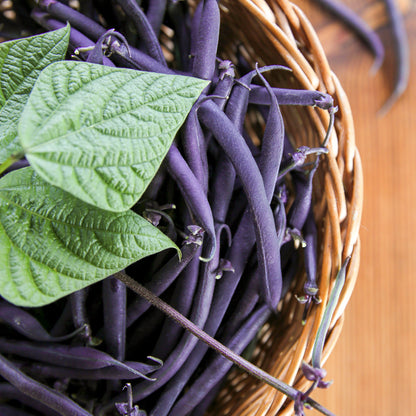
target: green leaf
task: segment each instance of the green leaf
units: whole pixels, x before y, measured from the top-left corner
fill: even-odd
[[[16,305],[29,306],[41,306],[89,285],[125,268],[130,264],[144,257],[169,248],[175,248],[179,250],[171,240],[147,221],[132,211],[117,213],[104,211],[80,201],[64,191],[45,182],[30,167],[11,172],[0,180],[0,268],[2,272],[0,278],[0,295]]]
[[[39,77],[29,99],[19,125],[20,140],[31,166],[49,183],[62,188],[90,204],[112,211],[122,211],[131,207],[140,197],[154,176],[192,105],[208,82],[190,77],[144,72],[80,62],[63,61],[48,66]]]
[[[22,112],[37,78],[45,67],[53,62],[64,59],[68,46],[70,30],[69,26],[58,30],[35,36],[6,42],[0,44],[0,164],[13,154],[21,152],[21,147],[17,135],[17,125]]]

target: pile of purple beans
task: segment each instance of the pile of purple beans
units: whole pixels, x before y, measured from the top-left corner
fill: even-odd
[[[315,106],[329,111],[333,122],[334,109],[331,97],[318,91],[292,90],[271,87],[266,78],[268,71],[287,71],[281,66],[249,67],[243,58],[233,62],[218,57],[220,10],[216,0],[200,1],[194,11],[185,1],[149,0],[139,6],[137,0],[81,1],[77,10],[55,0],[40,0],[35,8],[21,2],[17,17],[38,32],[60,28],[70,22],[70,59],[80,59],[99,64],[163,73],[179,73],[210,80],[210,84],[195,104],[155,178],[134,210],[156,225],[181,247],[182,259],[170,250],[139,261],[126,269],[126,273],[238,354],[243,353],[292,285],[301,265],[305,265],[307,278],[301,300],[307,307],[319,298],[316,280],[317,229],[311,207],[313,178],[326,152],[324,136],[318,148],[294,147],[292,139],[285,132],[280,106]],[[0,299],[0,415],[5,416],[42,415],[61,416],[108,415],[201,416],[216,396],[232,364],[131,291],[115,277],[110,276],[101,282],[42,308],[19,308]],[[245,122],[248,111],[255,112],[262,121],[259,133],[261,145],[255,144],[247,132]],[[169,48],[158,41],[170,33]]]

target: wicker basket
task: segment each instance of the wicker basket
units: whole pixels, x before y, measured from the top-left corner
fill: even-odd
[[[302,11],[288,0],[221,0],[222,23],[221,32],[221,51],[223,59],[232,59],[237,46],[246,59],[253,64],[266,65],[281,63],[291,68],[292,72],[274,70],[272,81],[274,86],[319,90],[331,94],[339,109],[335,119],[335,127],[328,143],[329,153],[315,175],[314,208],[320,231],[320,247],[318,268],[322,303],[313,307],[304,326],[300,323],[304,306],[298,303],[294,295],[301,293],[305,275],[298,276],[297,282],[279,306],[282,311],[278,322],[270,321],[262,330],[253,359],[255,363],[281,380],[303,391],[310,384],[299,371],[302,361],[310,362],[313,344],[336,275],[344,259],[351,256],[344,288],[333,318],[323,352],[323,363],[328,358],[340,334],[344,311],[353,290],[358,272],[360,247],[358,231],[360,226],[363,193],[362,172],[359,154],[355,145],[353,120],[348,100],[337,78],[330,68],[322,47],[312,26]],[[293,415],[293,403],[282,394],[238,370],[233,370],[209,415],[262,416]],[[329,113],[317,108],[288,106],[283,109],[286,129],[296,145],[316,146],[321,143],[329,122]]]
[[[302,326],[301,319],[304,307],[294,297],[302,292],[305,275],[298,276],[295,284],[280,304],[281,313],[278,321],[272,319],[262,329],[252,360],[260,367],[286,383],[304,391],[309,384],[300,371],[302,361],[310,362],[313,343],[338,270],[344,259],[351,256],[344,287],[330,327],[323,353],[323,364],[332,351],[341,331],[344,311],[355,285],[359,265],[360,245],[358,233],[361,219],[363,191],[361,161],[356,147],[352,115],[348,100],[335,74],[331,71],[322,47],[312,26],[301,10],[288,0],[221,0],[222,23],[220,40],[221,54],[224,59],[233,59],[237,46],[251,64],[267,65],[279,63],[291,68],[292,72],[278,71],[268,74],[273,86],[317,90],[331,94],[338,108],[333,132],[328,143],[329,153],[323,159],[315,176],[314,197],[315,218],[318,222],[320,234],[320,247],[318,267],[320,277],[319,286],[322,302],[311,309],[306,324]],[[280,416],[293,414],[293,403],[271,387],[238,370],[233,370],[211,409],[206,413],[210,416]],[[289,106],[283,108],[286,130],[295,144],[315,147],[321,143],[329,123],[329,113],[318,108]]]

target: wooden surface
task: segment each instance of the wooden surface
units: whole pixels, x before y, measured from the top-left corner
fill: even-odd
[[[382,69],[373,77],[369,72],[373,61],[370,53],[349,33],[318,10],[303,2],[296,1],[307,13],[321,38],[332,68],[339,78],[350,99],[355,122],[356,134],[364,171],[365,198],[361,230],[362,251],[360,271],[355,291],[346,311],[343,331],[334,351],[325,366],[329,378],[335,381],[329,389],[317,392],[313,396],[338,416],[379,416],[416,415],[416,300],[416,75],[416,10],[410,8],[410,2],[401,1],[401,7],[406,13],[406,25],[411,51],[411,72],[408,90],[385,117],[378,117],[377,112],[391,90],[394,67],[389,30],[384,24],[382,1],[343,0],[364,16],[372,27],[379,27],[378,32],[387,47],[387,56]],[[314,411],[305,411],[311,415],[319,414]]]

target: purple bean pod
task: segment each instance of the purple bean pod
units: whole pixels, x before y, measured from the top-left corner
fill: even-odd
[[[198,232],[194,232],[185,243],[181,250],[182,252],[182,257],[180,261],[176,254],[155,274],[152,277],[151,281],[145,286],[159,297],[175,280],[178,276],[195,256],[198,251],[198,249],[202,244],[202,235]],[[129,306],[127,310],[126,326],[129,327],[151,306],[148,302],[138,296]]]
[[[59,337],[66,333],[69,329],[73,329],[73,324],[71,307],[71,303],[69,297],[68,297],[62,310],[53,326],[50,331],[51,336],[55,337]],[[53,342],[56,340],[50,340]]]
[[[138,373],[133,373],[130,371],[114,366],[97,369],[80,369],[57,366],[55,366],[48,364],[35,363],[25,364],[22,365],[22,370],[30,376],[41,378],[48,378],[63,379],[67,378],[79,380],[112,380],[116,381],[125,380],[132,380],[140,378],[142,377],[137,374],[140,373],[146,375],[155,371],[160,368],[160,364],[148,364],[130,361],[126,361],[125,364],[134,369]]]
[[[246,262],[251,252],[254,245],[254,237],[248,240],[247,236],[253,232],[251,224],[246,221],[241,224],[234,236],[230,251],[229,258],[235,269],[234,273],[226,273],[217,283],[216,291],[214,296],[210,314],[204,329],[210,335],[215,335],[222,321],[232,296],[245,269]],[[172,395],[175,399],[180,393],[192,374],[199,365],[208,348],[205,344],[197,344],[193,351],[177,376],[169,382],[165,389],[165,395]]]
[[[265,126],[264,133],[262,139],[261,151],[258,163],[261,174],[263,179],[266,195],[269,202],[271,201],[275,187],[283,152],[284,144],[284,124],[277,100],[269,84],[259,71],[258,75],[264,84],[270,96],[271,104]],[[265,273],[260,268],[260,287],[262,295],[271,308],[276,307],[280,299],[281,285],[282,279],[280,265],[280,249],[275,253],[277,263],[279,264],[278,273],[269,274]],[[280,247],[280,241],[277,245]]]
[[[286,211],[285,207],[287,203],[287,191],[285,183],[278,185],[274,196],[277,200],[277,205],[274,211],[274,214],[276,226],[276,232],[278,236],[279,240],[282,243],[285,233],[287,221],[286,215]]]
[[[333,106],[333,98],[328,94],[317,91],[294,89],[277,88],[273,87],[272,90],[280,106],[281,105],[315,106],[322,109],[328,109]],[[250,87],[250,91],[249,100],[250,104],[263,105],[270,105],[271,102],[270,95],[266,88],[261,86],[252,84]]]
[[[214,222],[210,205],[202,187],[180,153],[177,147],[173,144],[170,148],[165,159],[165,163],[169,173],[176,182],[191,212],[195,217],[197,222],[207,234],[209,241],[208,259],[212,258],[215,253],[216,246]]]
[[[195,42],[191,45],[191,49],[193,57],[192,75],[199,78],[210,80],[212,79],[215,71],[215,64],[219,38],[220,16],[220,12],[217,0],[202,0],[201,3],[203,3],[198,25],[192,25],[195,32],[191,32],[191,42]]]
[[[40,402],[35,398],[28,396],[11,384],[7,382],[0,382],[0,400],[5,401],[16,401],[38,412],[43,416],[61,416],[59,413],[44,404]]]
[[[113,44],[113,49],[114,53],[112,59],[119,65],[140,70],[161,73],[174,74],[175,72],[151,57],[135,48],[130,47],[128,52],[123,44],[117,47]],[[94,47],[95,43],[101,35],[105,33],[106,29],[100,26],[101,30],[97,33],[95,28],[91,31],[85,29],[85,32],[91,35],[91,39],[83,34],[85,28],[82,26],[81,32],[73,27],[81,27],[77,20],[69,14],[66,20],[72,25],[70,37],[70,45],[72,49],[81,51],[87,49],[88,51],[78,54],[83,60],[87,60],[88,54],[89,50]],[[64,27],[66,24],[58,19],[53,19],[49,14],[44,12],[39,9],[32,9],[32,18],[43,27],[49,30],[55,30]],[[113,62],[104,56],[103,61],[104,65],[112,66]],[[84,23],[88,26],[91,22],[91,19],[89,19]]]
[[[213,388],[211,390],[204,398],[195,408],[190,415],[191,416],[196,416],[205,415],[210,406],[215,399],[217,397],[223,386],[223,382],[221,379],[221,382],[217,383],[217,385]]]
[[[167,14],[172,23],[173,29],[174,29],[175,45],[178,51],[179,59],[179,67],[186,72],[191,72],[190,64],[191,60],[190,51],[190,31],[191,21],[188,3],[180,0],[172,0],[168,2],[167,10]],[[199,5],[198,3],[197,8],[198,10]]]
[[[163,21],[167,6],[168,0],[152,0],[148,2],[148,7],[146,13],[146,18],[156,37],[159,35],[161,25]]]
[[[190,22],[190,29],[189,38],[191,43],[190,44],[190,55],[193,57],[195,53],[194,50],[196,43],[196,37],[198,33],[199,29],[201,25],[202,14],[204,5],[204,1],[199,1],[196,5],[195,9],[192,15],[192,18]]]
[[[79,56],[85,61],[88,57],[88,53],[95,45],[94,41],[90,39],[77,30],[71,27],[70,34],[70,39],[69,41],[70,49],[80,51]],[[64,22],[51,18],[47,13],[43,12],[39,9],[34,9],[32,12],[32,18],[43,27],[48,30],[56,30],[66,26]],[[109,66],[115,66],[108,58],[104,57],[103,60],[103,64]]]
[[[302,321],[306,323],[307,314],[312,302],[317,303],[322,302],[318,295],[319,288],[317,282],[317,229],[312,208],[311,208],[308,214],[303,231],[306,244],[304,251],[304,255],[306,275],[306,280],[304,286],[304,295],[298,298],[301,303],[305,304],[305,308]]]
[[[211,199],[212,210],[215,220],[220,223],[224,223],[228,212],[234,189],[236,174],[233,165],[228,157],[224,152],[220,152],[218,158],[215,168],[213,172]],[[241,134],[243,131],[243,126],[249,102],[250,86],[253,77],[257,75],[257,71],[253,70],[238,80],[235,81],[225,108],[225,113]],[[275,69],[281,69],[281,66],[268,66],[259,69],[260,72]]]
[[[213,91],[212,95],[222,97],[224,98],[214,98],[213,101],[217,104],[219,108],[223,110],[229,97],[234,84],[235,78],[235,71],[234,66],[232,62],[228,60],[221,60],[218,65],[218,69],[219,73],[218,80]]]
[[[135,0],[116,0],[127,16],[130,17],[137,30],[139,36],[143,41],[149,56],[164,66],[166,66],[166,62],[156,35],[145,14]]]
[[[238,302],[231,315],[225,321],[220,336],[222,341],[226,343],[229,338],[223,338],[225,334],[233,334],[239,327],[255,306],[259,298],[258,291],[259,279],[259,274],[257,266],[252,269],[248,278],[248,283],[241,290],[238,300]],[[283,244],[283,240],[286,228],[286,215],[285,208],[286,198],[284,186],[280,186],[277,196],[278,203],[274,211],[274,214],[276,226],[276,232],[281,245]],[[285,274],[283,272],[282,281],[286,278]]]
[[[262,270],[264,270],[264,281],[270,281],[270,276],[280,276],[280,268],[279,245],[275,231],[275,225],[274,220],[260,171],[241,135],[229,119],[214,103],[206,102],[199,108],[199,117],[201,121],[212,133],[232,162],[237,174],[241,179],[250,208],[251,215],[255,230],[258,254],[258,260]],[[277,280],[271,289],[274,293],[268,292],[265,299],[274,300],[270,307],[275,308],[280,298],[280,288]]]
[[[298,230],[302,230],[311,207],[312,201],[312,192],[314,175],[319,165],[319,154],[315,160],[312,169],[306,173],[297,171],[292,172],[296,189],[296,195],[288,213],[288,226]]]
[[[221,329],[216,335],[219,340],[225,344],[229,341],[231,336],[239,329],[244,321],[252,312],[260,299],[259,290],[258,267],[253,267],[250,271],[247,276],[244,276],[236,292],[235,297],[237,301],[233,309],[229,311],[229,312],[223,320]]]
[[[185,316],[189,316],[191,310],[198,284],[200,262],[199,258],[202,254],[202,247],[199,247],[195,255],[183,272],[177,280],[170,301],[170,305]],[[184,332],[181,327],[172,323],[166,316],[163,325],[159,332],[157,341],[152,351],[152,355],[160,357],[162,359],[166,359],[175,348]]]
[[[12,328],[17,332],[30,340],[44,342],[58,342],[71,339],[81,331],[77,330],[67,335],[59,336],[53,336],[49,334],[39,322],[38,320],[33,317],[30,313],[5,301],[0,301],[0,322]]]
[[[224,322],[224,326],[221,332],[221,337],[225,334],[231,334],[235,332],[244,320],[254,308],[259,298],[258,291],[258,287],[259,283],[258,279],[259,275],[258,270],[256,266],[250,273],[247,285],[243,288],[237,304],[231,316]],[[278,204],[274,211],[274,214],[276,226],[276,232],[281,245],[283,244],[283,240],[286,228],[286,218],[285,205],[286,201],[283,187],[281,187],[277,196]],[[221,338],[221,340],[227,343],[227,338]],[[286,279],[285,273],[283,273],[282,280]]]
[[[222,225],[216,228],[216,251],[213,259],[209,262],[202,262],[200,269],[200,276],[189,319],[198,327],[202,329],[209,315],[211,304],[216,282],[216,271],[219,265],[220,245],[220,234],[226,228]],[[174,349],[164,361],[164,366],[158,371],[153,374],[157,380],[152,384],[140,382],[133,387],[133,396],[135,401],[141,400],[165,384],[176,374],[192,352],[198,340],[189,333],[185,333],[177,344]],[[167,336],[162,331],[159,339],[166,343]],[[157,355],[156,350],[151,353]]]
[[[265,85],[270,97],[271,103],[262,139],[261,150],[258,162],[260,171],[263,178],[266,195],[269,202],[271,201],[275,188],[284,149],[284,122],[279,108],[279,104],[273,93],[272,88],[260,72],[257,73]]]
[[[56,0],[38,0],[38,5],[42,10],[46,12],[52,17],[62,22],[69,22],[71,26],[83,33],[87,37],[97,41],[99,37],[107,31],[100,24],[81,13],[66,5]]]
[[[119,45],[116,49],[121,50],[121,44],[125,46],[129,54],[129,49],[127,41],[123,35],[118,32],[114,31],[114,29],[110,29],[100,36],[95,45],[93,49],[89,52],[87,57],[86,62],[89,62],[104,65],[103,60],[105,56],[105,48],[108,48],[107,54],[112,53],[112,45],[115,45],[115,42],[119,42],[120,47]],[[113,63],[112,66],[116,66]],[[114,38],[114,40],[111,39]]]
[[[163,232],[173,241],[177,241],[177,234],[176,227],[170,215],[166,213],[160,209],[150,208],[146,208],[142,214],[144,218],[145,218],[155,226],[159,226],[161,219],[164,219],[167,224],[167,228]],[[164,254],[161,258],[165,259],[166,257]],[[159,266],[160,262],[157,262],[157,266]]]
[[[131,54],[127,54],[127,49],[123,46],[118,47],[120,48],[113,47],[114,52],[112,59],[116,62],[118,66],[123,66],[144,71],[161,73],[166,74],[174,74],[178,72],[169,68],[143,52],[137,49],[130,46],[129,50]]]
[[[338,18],[356,34],[372,52],[375,56],[375,60],[371,71],[374,73],[380,68],[384,59],[384,48],[382,42],[377,34],[368,26],[366,22],[362,19],[352,10],[347,6],[339,1],[325,0],[314,0],[316,4],[325,9],[334,16]]]
[[[69,346],[57,344],[47,344],[37,345],[39,344],[23,341],[17,341],[0,338],[0,352],[5,353],[12,354],[31,359],[51,364],[54,364],[65,367],[83,369],[97,369],[112,366],[116,366],[132,372],[139,376],[147,377],[119,361],[104,352],[88,347]]]
[[[126,333],[126,309],[127,297],[126,288],[124,284],[114,277],[110,276],[104,280],[102,284],[103,298],[104,332],[104,339],[106,346],[106,351],[117,360],[124,361],[125,357]]]
[[[386,114],[399,97],[401,96],[406,89],[409,81],[410,67],[410,59],[409,48],[405,25],[397,3],[393,0],[384,0],[385,7],[389,16],[392,33],[393,48],[396,58],[396,71],[393,91],[388,99],[384,104],[380,111],[380,114]]]
[[[287,217],[287,235],[286,244],[283,245],[281,255],[283,260],[282,263],[282,267],[285,268],[287,263],[289,262],[294,251],[300,242],[302,246],[305,246],[306,244],[301,233],[312,204],[313,177],[318,167],[320,158],[318,152],[318,155],[313,163],[313,167],[307,172],[292,169],[292,176],[296,191],[295,198],[289,210]],[[300,155],[303,153],[301,150]]]
[[[184,416],[189,414],[194,408],[226,374],[233,364],[222,356],[216,355],[209,364],[207,368],[193,383],[186,392],[175,404],[169,413],[170,416]],[[232,338],[226,345],[237,354],[241,354],[267,320],[270,314],[270,311],[265,304],[256,310],[237,331]],[[163,414],[158,412],[163,409],[166,415],[165,407],[167,407],[162,394],[155,409],[153,409],[149,416],[158,416]]]
[[[202,95],[191,109],[185,122],[182,138],[182,143],[185,157],[190,168],[200,183],[205,194],[207,194],[208,188],[208,165],[206,144],[203,131],[198,119],[197,114],[199,104],[206,96]]]
[[[71,304],[72,318],[74,327],[78,329],[82,329],[82,332],[80,334],[80,338],[88,345],[92,345],[93,343],[89,318],[87,313],[87,309],[86,304],[89,291],[89,287],[87,287],[69,295],[69,299]]]
[[[4,171],[5,174],[12,171],[24,168],[30,166],[30,165],[26,158],[21,159],[16,161]]]
[[[191,113],[187,120],[192,120],[193,129],[186,129],[186,142],[193,144],[194,148],[198,143],[198,147],[201,151],[193,156],[189,155],[188,156],[189,163],[193,159],[198,161],[201,160],[201,170],[203,174],[198,176],[203,177],[204,190],[208,191],[208,146],[213,144],[212,140],[212,135],[209,131],[204,135],[197,116],[197,112],[199,107],[205,100],[209,99],[215,102],[223,111],[234,83],[235,73],[234,68],[231,61],[225,61],[220,61],[218,66],[219,76],[215,83],[213,82],[214,89],[211,95],[206,96],[199,100],[197,104],[193,106]],[[186,147],[191,147],[190,144],[185,143]]]
[[[211,97],[212,101],[222,110],[223,110],[229,98],[233,85],[234,85],[235,75],[234,67],[231,61],[225,60],[223,61],[219,60],[218,69],[218,76],[211,83],[213,90],[212,94],[207,98]],[[210,156],[215,160],[221,158],[222,153],[218,151],[218,146],[214,140],[212,140],[212,135],[210,132],[206,132],[204,140],[207,151],[204,156],[206,160]],[[216,156],[212,156],[215,151]]]
[[[261,67],[250,71],[239,79],[235,80],[231,94],[226,106],[225,112],[227,115],[236,125],[241,133],[243,130],[244,119],[247,112],[247,107],[250,102],[250,100],[252,81],[254,77],[265,72],[273,70],[281,70],[290,71],[290,69],[281,65],[270,65]],[[268,93],[268,105],[271,101],[270,96]]]
[[[11,384],[24,394],[32,398],[54,410],[62,416],[92,416],[91,413],[80,407],[80,406],[63,394],[29,377],[22,372],[11,362],[1,355],[0,356],[0,375]]]
[[[284,394],[293,400],[297,399],[300,392],[287,384],[277,379],[234,352],[216,340],[188,319],[179,313],[168,304],[161,299],[157,297],[136,281],[129,276],[123,273],[117,273],[116,276],[126,284],[126,286],[139,295],[145,298],[160,311],[169,316],[171,319],[179,324],[206,345],[210,347],[248,373],[271,386]],[[315,408],[327,416],[333,416],[333,414],[315,401],[308,397],[305,401],[305,404]]]

